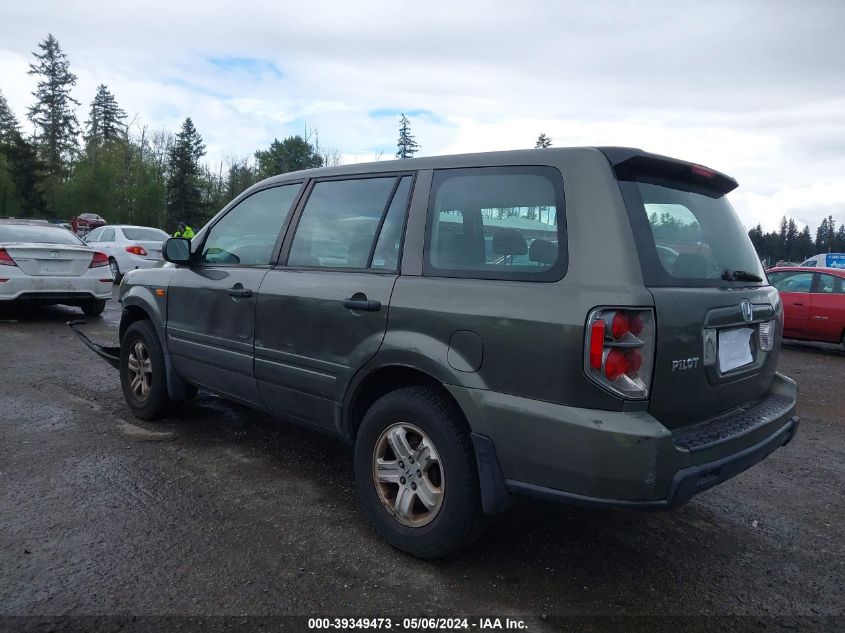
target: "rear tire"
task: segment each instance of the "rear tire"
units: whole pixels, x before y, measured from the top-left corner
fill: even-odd
[[[120,364],[120,376],[123,393],[127,404],[136,417],[146,420],[162,417],[174,409],[175,404],[169,397],[166,381],[166,369],[163,350],[154,327],[149,320],[141,320],[130,324],[121,341]]]
[[[114,258],[109,258],[109,267],[112,273],[113,277],[113,281],[115,284],[119,283],[123,276],[120,271],[119,266],[117,262]]]
[[[486,518],[482,511],[476,459],[468,427],[456,406],[444,393],[432,388],[417,386],[392,391],[374,403],[364,416],[355,443],[354,466],[359,497],[368,518],[382,537],[394,547],[422,559],[435,559],[452,555],[471,544],[483,530]]]
[[[101,315],[104,310],[106,304],[106,300],[88,300],[80,305],[84,314],[89,317],[93,317]]]

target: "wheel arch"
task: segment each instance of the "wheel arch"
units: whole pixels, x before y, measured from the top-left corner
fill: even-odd
[[[168,348],[165,327],[165,308],[163,299],[153,296],[150,290],[141,286],[133,286],[122,299],[123,308],[119,330],[119,340],[122,341],[125,333],[129,326],[138,321],[149,320],[153,326],[159,339],[164,355],[166,369],[167,389],[171,400],[178,401],[186,400],[194,395],[196,389],[188,383],[175,372]]]
[[[467,417],[459,403],[441,381],[431,374],[412,366],[403,364],[386,364],[372,369],[359,371],[350,385],[341,410],[340,431],[343,438],[350,441],[354,440],[365,413],[378,398],[394,390],[410,386],[427,386],[438,391],[451,401],[469,428]]]

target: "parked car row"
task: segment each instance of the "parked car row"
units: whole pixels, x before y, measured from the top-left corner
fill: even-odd
[[[63,304],[81,307],[88,317],[100,314],[111,295],[111,285],[119,281],[126,272],[161,265],[162,242],[169,236],[159,229],[128,225],[109,225],[94,229],[83,239],[64,227],[42,220],[0,220],[0,302],[23,301],[45,304]]]

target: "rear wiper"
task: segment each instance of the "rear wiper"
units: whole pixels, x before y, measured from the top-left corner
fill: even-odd
[[[728,281],[743,281],[762,282],[763,280],[761,277],[755,274],[740,270],[733,271],[725,270],[722,275],[722,279]]]

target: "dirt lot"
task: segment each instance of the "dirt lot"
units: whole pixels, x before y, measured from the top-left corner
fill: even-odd
[[[494,521],[480,541],[456,560],[422,563],[392,549],[377,538],[359,511],[355,495],[349,446],[202,393],[184,408],[182,418],[155,424],[134,420],[124,405],[116,372],[81,345],[63,324],[79,311],[60,307],[0,313],[0,616],[181,615],[263,616],[268,615],[522,615],[532,630],[549,630],[566,623],[559,616],[681,616],[704,627],[742,622],[759,631],[768,626],[845,630],[845,354],[830,347],[788,345],[781,356],[781,370],[799,381],[801,428],[794,442],[753,469],[669,513],[636,513],[568,508],[526,501]],[[88,331],[101,341],[116,340],[119,306],[111,301],[102,319],[93,319]],[[7,626],[22,627],[38,619],[4,620]],[[579,628],[590,629],[596,620],[574,617]],[[620,630],[629,630],[644,619],[623,620]],[[747,616],[736,622],[698,616]]]

